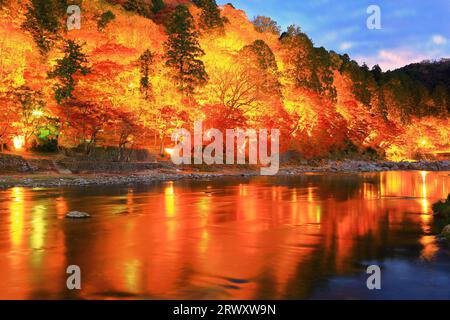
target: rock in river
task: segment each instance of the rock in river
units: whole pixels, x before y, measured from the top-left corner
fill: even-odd
[[[73,219],[82,219],[89,218],[90,216],[88,213],[76,211],[72,211],[66,214],[66,218]]]
[[[450,239],[450,225],[448,225],[444,227],[441,234],[445,237]]]

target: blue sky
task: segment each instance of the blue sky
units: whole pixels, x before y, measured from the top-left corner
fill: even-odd
[[[250,19],[257,15],[266,15],[277,21],[284,28],[291,24],[297,24],[311,37],[316,46],[323,46],[328,49],[341,53],[347,53],[354,59],[361,63],[366,62],[370,67],[378,63],[384,70],[394,69],[413,62],[417,62],[428,59],[450,58],[450,0],[300,0],[218,0],[218,4],[232,3],[236,8],[245,10]],[[381,30],[371,30],[367,28],[366,23],[368,17],[367,10],[370,5],[378,5],[381,10]]]

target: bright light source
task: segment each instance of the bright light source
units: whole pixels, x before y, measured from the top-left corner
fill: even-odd
[[[165,148],[165,152],[170,155],[172,156],[174,152],[174,149],[170,148]]]
[[[33,116],[38,118],[43,116],[44,114],[42,110],[33,110],[32,113]]]
[[[20,150],[23,149],[25,142],[24,136],[17,136],[13,138],[13,143],[14,147],[16,150]]]

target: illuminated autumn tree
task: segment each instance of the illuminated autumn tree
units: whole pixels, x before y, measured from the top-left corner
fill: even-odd
[[[24,139],[24,146],[28,149],[31,145],[30,141],[33,136],[37,134],[39,128],[44,122],[46,112],[45,107],[45,102],[41,92],[33,90],[26,86],[21,86],[15,90],[16,99],[19,105],[18,112],[19,110],[19,130]]]
[[[178,5],[175,10],[168,20],[166,27],[168,35],[168,39],[165,45],[165,50],[166,66],[172,70],[172,76],[177,85],[178,89],[186,94],[191,94],[195,91],[196,87],[205,85],[209,79],[205,69],[204,63],[198,58],[204,55],[204,51],[200,47],[197,37],[197,32],[195,31],[194,20],[187,7],[183,5]]]
[[[100,132],[104,131],[104,128],[111,124],[111,106],[104,103],[98,103],[87,101],[77,100],[73,100],[65,104],[65,109],[67,112],[68,117],[65,119],[70,126],[64,129],[65,136],[70,134],[70,138],[75,141],[76,145],[82,147],[83,152],[87,155],[91,154],[96,144]]]
[[[117,161],[129,161],[133,146],[139,142],[143,142],[141,138],[143,135],[145,130],[139,120],[139,114],[135,112],[131,112],[123,110],[120,107],[110,111],[112,115],[109,125],[105,129],[105,134],[102,135],[106,137],[108,143],[114,143],[118,147]]]
[[[66,140],[73,145],[78,146],[85,154],[90,155],[94,153],[98,144],[108,145],[115,144],[115,136],[110,134],[105,137],[105,133],[116,127],[115,124],[119,119],[120,111],[136,112],[132,92],[136,91],[136,99],[139,98],[139,88],[128,85],[123,85],[122,81],[126,79],[124,73],[135,71],[135,65],[133,61],[127,68],[111,61],[97,61],[92,64],[90,73],[82,77],[76,86],[72,94],[73,98],[67,101],[59,108],[61,116],[64,120],[66,126],[64,131]]]
[[[56,61],[56,66],[48,74],[48,78],[57,80],[53,88],[55,100],[60,107],[61,125],[62,131],[67,134],[70,127],[75,133],[73,138],[76,139],[84,145],[84,151],[88,154],[95,143],[97,135],[105,121],[105,114],[101,108],[97,108],[97,104],[87,101],[85,97],[89,97],[89,91],[82,94],[74,95],[80,76],[85,76],[91,72],[90,68],[87,65],[87,57],[82,51],[82,46],[71,40],[67,40],[63,49],[64,57]]]
[[[166,138],[170,136],[175,129],[182,128],[189,120],[189,115],[187,111],[175,106],[166,105],[159,107],[153,111],[153,116],[152,123],[153,129],[159,138],[160,143],[159,148],[159,154],[163,155],[164,151]]]
[[[87,65],[87,57],[82,51],[82,46],[71,40],[68,39],[63,50],[65,54],[63,58],[58,60],[54,69],[47,74],[50,79],[55,79],[59,82],[54,86],[55,99],[59,104],[72,98],[73,98],[72,93],[74,90],[77,82],[76,79],[76,75],[87,75],[90,71]]]
[[[4,152],[4,145],[13,135],[18,133],[14,125],[20,121],[20,111],[17,105],[14,100],[14,91],[10,87],[11,85],[5,81],[0,81],[0,105],[2,106],[0,109],[0,152]]]
[[[119,148],[118,157],[118,161],[129,161],[130,157],[130,151],[127,155],[125,153],[127,149],[131,149],[139,132],[141,128],[138,124],[136,115],[132,113],[120,113],[118,118],[118,122],[116,125],[118,129],[118,150]]]
[[[227,66],[220,68],[211,68],[211,79],[207,87],[208,99],[214,107],[207,106],[207,110],[208,118],[213,118],[217,120],[217,124],[222,124],[231,128],[241,126],[245,126],[247,116],[255,112],[261,107],[262,93],[259,89],[260,83],[259,72],[255,69],[247,67],[237,62],[234,62]]]
[[[261,125],[267,128],[271,120],[278,120],[278,113],[282,111],[280,76],[274,54],[264,41],[258,40],[244,47],[230,63],[224,66],[214,65],[210,67],[211,79],[206,89],[208,105],[206,107],[205,113],[212,123],[220,128],[225,126],[229,128]]]

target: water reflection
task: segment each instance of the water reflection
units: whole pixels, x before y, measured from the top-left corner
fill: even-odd
[[[308,298],[330,278],[363,273],[362,264],[367,261],[395,258],[412,264],[417,259],[433,263],[440,250],[431,232],[431,204],[449,193],[450,181],[448,173],[407,172],[390,172],[356,175],[308,175],[300,177],[258,178],[246,180],[230,179],[215,181],[164,183],[147,186],[106,188],[34,190],[14,188],[1,192],[0,215],[0,298],[16,299],[57,298],[167,298],[211,299]],[[81,292],[65,290],[66,268],[69,264],[80,265],[83,275]],[[85,221],[66,221],[63,215],[70,210],[88,211],[94,217]]]
[[[10,231],[11,238],[11,242],[14,247],[19,247],[21,244],[23,230],[24,210],[24,198],[23,194],[24,190],[23,188],[16,187],[11,189],[11,199],[9,207],[10,213],[10,217],[11,233]]]

